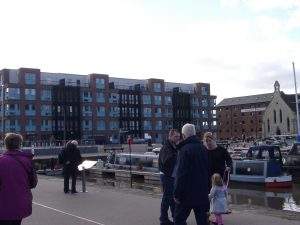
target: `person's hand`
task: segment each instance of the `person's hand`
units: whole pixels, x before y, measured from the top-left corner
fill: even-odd
[[[174,200],[176,204],[180,204],[180,203],[179,199],[174,197]]]
[[[230,167],[226,167],[225,170],[225,171],[230,172],[231,170],[231,168]]]

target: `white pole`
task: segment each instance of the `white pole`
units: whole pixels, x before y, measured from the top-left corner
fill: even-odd
[[[298,135],[300,135],[300,131],[299,118],[299,103],[298,105],[299,99],[298,101],[297,86],[296,78],[295,69],[294,62],[292,62],[293,66],[294,77],[295,91],[295,97],[296,107],[297,121],[297,125]]]

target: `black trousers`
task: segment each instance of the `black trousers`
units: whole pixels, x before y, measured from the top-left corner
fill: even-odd
[[[77,175],[78,171],[76,167],[72,166],[66,166],[65,165],[63,174],[64,176],[64,191],[65,193],[69,192],[69,182],[70,176],[72,180],[71,189],[72,192],[76,192],[76,183]]]
[[[194,212],[195,217],[197,225],[207,225],[207,209],[206,205],[196,205],[194,206],[192,205],[176,204],[175,210],[174,225],[187,225],[186,221],[190,214],[191,210],[195,211]]]
[[[23,220],[0,220],[0,225],[21,225],[21,221]]]

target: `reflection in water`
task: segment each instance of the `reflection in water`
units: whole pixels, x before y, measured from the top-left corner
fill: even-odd
[[[237,205],[245,205],[258,206],[268,208],[291,211],[300,212],[300,181],[295,181],[292,188],[282,188],[272,189],[266,188],[262,185],[249,184],[233,182],[230,182],[228,191],[229,193],[229,203]],[[93,179],[99,184],[101,185],[124,189],[130,189],[130,181],[128,178],[124,178],[121,180],[117,180],[111,176],[104,176],[106,177]],[[144,179],[133,178],[133,188],[137,190],[141,190],[149,193],[156,194],[160,194],[161,190],[159,182],[155,184],[150,184],[144,183]]]
[[[264,207],[269,208],[299,212],[300,212],[300,185],[294,182],[293,188],[281,188],[273,189],[275,188],[270,189],[265,187],[261,185],[248,184],[236,183],[231,182],[229,189],[229,201],[233,204],[245,204]]]

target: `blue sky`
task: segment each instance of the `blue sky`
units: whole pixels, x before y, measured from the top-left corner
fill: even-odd
[[[297,79],[300,83],[300,0],[83,0],[12,0],[0,2],[0,24],[2,29],[0,43],[0,69],[5,68],[16,69],[22,67],[38,68],[45,72],[54,72],[80,74],[103,73],[116,77],[144,79],[151,78],[161,78],[165,81],[183,83],[205,82],[211,84],[211,94],[218,96],[217,103],[224,98],[273,92],[273,85],[276,79],[281,85],[281,90],[287,93],[294,93],[292,62],[295,61]]]

